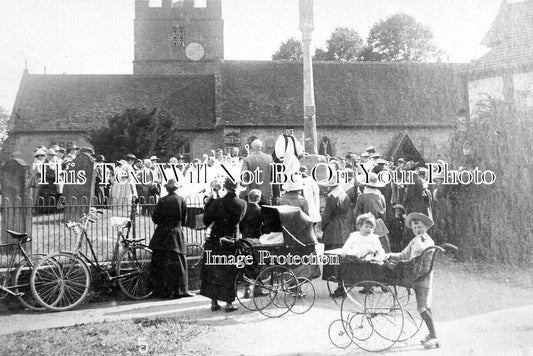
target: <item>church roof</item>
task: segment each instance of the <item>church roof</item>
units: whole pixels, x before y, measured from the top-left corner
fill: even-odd
[[[156,108],[166,111],[175,118],[178,128],[191,129],[206,129],[213,128],[215,124],[215,103],[214,76],[147,76],[125,75],[45,75],[25,74],[22,80],[12,114],[13,124],[11,131],[84,131],[98,128],[107,123],[107,118],[123,112],[129,108]]]
[[[314,62],[313,67],[317,122],[317,126],[431,126],[452,125],[457,111],[466,107],[467,94],[462,75],[465,65],[452,64],[361,62]],[[221,97],[222,121],[223,125],[248,126],[301,126],[303,114],[303,71],[301,62],[271,61],[222,61],[221,66]]]
[[[491,48],[489,52],[473,63],[476,70],[485,67],[495,67],[515,65],[520,65],[533,63],[533,0],[526,0],[518,2],[510,3],[502,1],[499,11],[490,28],[481,43]]]
[[[155,108],[166,111],[175,118],[178,128],[193,130],[213,129],[217,123],[226,126],[267,126],[294,127],[303,125],[303,90],[302,63],[274,61],[220,61],[220,87],[216,88],[215,75],[163,76],[133,75],[39,75],[27,74],[23,77],[12,116],[14,124],[12,131],[85,131],[101,127],[107,123],[107,119],[129,108]],[[393,127],[422,126],[446,126],[453,125],[457,110],[466,108],[466,89],[462,76],[464,65],[449,64],[360,62],[352,63],[318,62],[313,65],[317,119],[317,126],[389,126]]]

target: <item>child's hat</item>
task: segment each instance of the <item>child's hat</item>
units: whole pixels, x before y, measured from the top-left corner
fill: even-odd
[[[413,213],[408,214],[405,221],[405,226],[412,229],[411,225],[413,220],[420,220],[427,228],[427,229],[431,228],[434,224],[433,220],[431,218],[424,214],[416,212],[411,212]]]

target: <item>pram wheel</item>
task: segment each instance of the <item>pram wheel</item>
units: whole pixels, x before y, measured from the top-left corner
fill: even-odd
[[[302,277],[298,277],[297,280],[298,281],[297,286],[291,288],[296,295],[296,299],[295,303],[290,310],[294,313],[299,314],[303,314],[310,310],[314,304],[316,298],[316,294],[314,286],[312,282],[308,278]]]
[[[352,341],[350,336],[346,330],[349,330],[349,326],[347,322],[341,319],[337,319],[331,323],[328,329],[328,335],[330,340],[332,344],[338,348],[344,349],[351,345]]]
[[[240,305],[247,310],[256,311],[257,309],[254,302],[254,296],[258,296],[261,292],[260,288],[256,287],[255,278],[252,277],[253,273],[245,267],[244,269],[241,269],[235,278],[235,295]]]
[[[255,285],[258,291],[253,297],[253,299],[256,309],[266,316],[272,318],[281,316],[287,313],[295,304],[297,296],[294,292],[295,288],[298,284],[298,280],[292,271],[285,267],[274,265],[263,269],[255,280]]]
[[[399,341],[405,341],[411,338],[417,334],[422,326],[423,321],[419,313],[418,313],[414,289],[398,286],[394,286],[390,288],[392,288],[398,300],[403,307],[404,317],[404,325],[402,330],[402,334],[398,340]]]
[[[393,346],[402,335],[402,330],[404,322],[403,308],[398,299],[391,289],[385,285],[377,282],[369,281],[364,281],[356,284],[348,289],[346,297],[343,300],[341,306],[341,319],[345,321],[344,325],[346,333],[351,337],[351,341],[366,351],[377,352],[385,351]],[[372,292],[364,293],[359,293],[362,288]]]

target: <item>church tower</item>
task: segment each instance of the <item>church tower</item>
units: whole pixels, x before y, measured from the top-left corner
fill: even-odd
[[[175,74],[211,74],[215,73],[217,61],[223,58],[223,22],[221,14],[221,0],[135,0],[134,39],[134,53],[133,70],[134,74],[170,75]]]

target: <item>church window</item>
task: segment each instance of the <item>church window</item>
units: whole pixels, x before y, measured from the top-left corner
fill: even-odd
[[[173,47],[183,47],[185,46],[184,33],[184,28],[179,26],[173,26],[171,30],[171,35]]]
[[[335,156],[334,155],[334,151],[333,146],[329,138],[325,136],[320,140],[318,148],[318,154],[323,155]]]
[[[207,6],[206,0],[194,0],[194,7],[197,8],[206,8]]]

